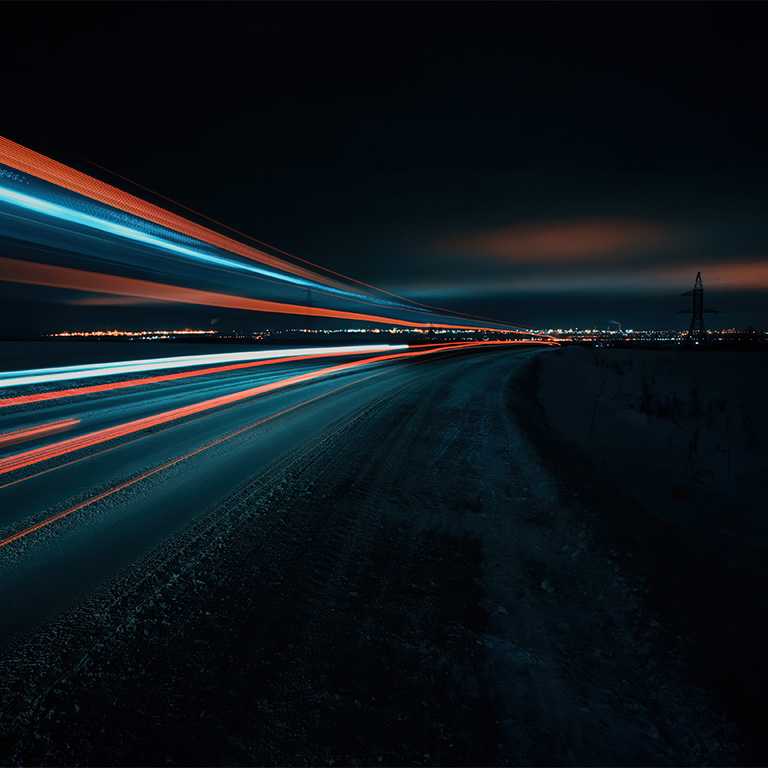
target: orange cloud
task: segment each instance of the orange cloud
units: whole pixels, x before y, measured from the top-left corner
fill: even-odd
[[[731,263],[709,264],[704,266],[701,270],[705,288],[709,286],[721,290],[758,291],[768,291],[768,259]],[[693,286],[696,271],[693,267],[685,265],[659,270],[658,276],[669,283],[689,283]]]
[[[581,219],[517,224],[508,227],[456,236],[442,241],[437,245],[444,251],[485,256],[520,264],[561,263],[600,260],[622,255],[659,250],[679,241],[680,236],[669,228],[655,222],[631,219],[593,217]]]
[[[477,277],[454,281],[439,281],[398,287],[401,294],[417,297],[428,297],[432,300],[463,297],[526,294],[584,293],[588,294],[625,292],[630,293],[667,293],[671,296],[692,289],[697,271],[701,271],[706,291],[726,291],[757,292],[768,291],[768,258],[747,261],[716,263],[681,263],[664,266],[621,266],[618,270],[598,263],[576,269],[564,267],[557,269],[544,268],[530,270],[528,274],[491,279]]]

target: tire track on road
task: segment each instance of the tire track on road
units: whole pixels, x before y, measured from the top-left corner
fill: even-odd
[[[75,675],[92,663],[94,651],[102,651],[110,641],[136,627],[136,615],[166,590],[179,589],[186,573],[192,579],[199,560],[209,558],[214,550],[222,568],[227,561],[227,551],[221,552],[223,539],[247,538],[248,530],[256,523],[262,557],[270,553],[274,542],[290,541],[290,522],[269,509],[273,489],[286,484],[286,478],[299,475],[330,452],[353,431],[355,422],[366,418],[381,408],[400,391],[417,385],[411,381],[343,417],[260,472],[256,479],[246,482],[227,499],[178,530],[159,547],[142,557],[77,606],[64,612],[59,618],[19,641],[0,659],[3,711],[0,727],[5,730],[9,720],[19,726],[25,714],[30,715],[52,691],[58,679]],[[37,691],[33,700],[22,694],[29,690]],[[282,558],[287,562],[299,542]],[[280,567],[273,551],[269,562]],[[319,513],[314,509],[309,518]]]
[[[166,753],[185,764],[288,764],[339,761],[340,738],[347,737],[346,749],[354,749],[354,733],[382,733],[357,755],[365,764],[377,762],[383,750],[388,762],[491,763],[500,761],[490,703],[480,684],[486,616],[479,607],[482,552],[476,537],[450,532],[456,517],[440,523],[440,495],[432,496],[432,477],[423,479],[423,495],[412,495],[413,477],[459,435],[435,436],[429,424],[455,391],[471,385],[473,372],[488,364],[477,356],[424,367],[424,373],[349,414],[283,457],[183,530],[47,630],[47,639],[36,638],[13,651],[23,675],[15,675],[13,662],[0,661],[0,672],[6,672],[4,699],[14,702],[13,725],[4,731],[6,740],[32,733],[46,712],[53,712],[49,733],[21,738],[30,760],[68,739],[88,747],[95,763],[153,764],[165,761]],[[102,723],[115,730],[101,747],[89,741]],[[46,656],[54,661],[44,673],[34,664]],[[145,734],[144,747],[130,743],[130,734]],[[76,702],[92,719],[71,715]],[[54,755],[62,764],[73,758],[62,750]],[[25,686],[24,675],[36,676],[37,683]],[[33,688],[35,696],[25,703],[24,692]],[[376,701],[362,699],[369,686]],[[70,650],[56,658],[58,643]],[[404,494],[395,484],[407,480]]]

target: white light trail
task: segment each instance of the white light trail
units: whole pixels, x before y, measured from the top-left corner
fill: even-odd
[[[321,292],[328,293],[379,305],[421,311],[405,304],[349,291],[239,262],[186,247],[143,232],[53,203],[26,195],[0,186],[0,200],[46,215],[159,248],[205,263],[246,272]]]
[[[0,200],[56,218],[160,248],[207,263],[253,273],[308,288],[328,290],[325,286],[298,278],[224,258],[203,253],[190,248],[173,243],[156,236],[140,232],[129,227],[111,222],[52,203],[4,188],[0,187]]]
[[[4,388],[79,379],[111,376],[127,373],[131,374],[157,370],[171,369],[213,364],[311,355],[338,354],[357,354],[383,352],[408,349],[408,345],[363,345],[336,347],[298,348],[269,351],[226,353],[136,360],[14,371],[0,373],[0,388]]]

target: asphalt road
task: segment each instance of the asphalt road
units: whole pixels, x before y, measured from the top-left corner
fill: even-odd
[[[448,356],[388,361],[354,368],[145,429],[0,475],[0,539],[7,539],[61,513],[66,515],[0,548],[0,649],[72,604],[178,529],[225,498],[231,491],[303,441],[365,405],[437,374],[450,375],[451,366],[466,365],[466,355],[499,354],[488,349],[472,353],[468,350]],[[221,396],[359,359],[361,355],[259,367],[8,408],[2,417],[4,435],[30,425],[77,421],[65,431],[3,448],[0,460],[54,443]],[[512,351],[511,362],[525,359],[533,352],[525,348]],[[62,387],[50,384],[48,391]]]

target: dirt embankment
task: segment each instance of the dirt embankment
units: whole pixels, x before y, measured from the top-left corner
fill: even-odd
[[[649,588],[646,604],[670,626],[695,682],[716,693],[722,709],[740,726],[745,744],[740,761],[764,765],[768,755],[764,723],[764,692],[768,683],[768,614],[765,585],[768,581],[768,518],[764,491],[768,475],[768,404],[763,391],[768,375],[768,355],[755,352],[657,351],[570,347],[539,356],[523,375],[529,384],[520,391],[536,392],[539,420],[526,415],[528,431],[542,456],[550,456],[557,466],[556,476],[599,515],[603,539],[635,554],[625,564],[645,580]]]

